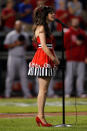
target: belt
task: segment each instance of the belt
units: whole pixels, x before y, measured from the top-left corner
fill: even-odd
[[[46,44],[48,48],[51,48],[51,50],[53,46],[52,45],[52,44]],[[38,48],[42,48],[41,43],[40,45],[39,43]]]

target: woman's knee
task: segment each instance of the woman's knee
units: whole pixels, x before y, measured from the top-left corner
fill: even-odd
[[[41,87],[39,90],[39,95],[42,95],[40,96],[45,95],[43,96],[47,95],[48,89],[45,87]]]
[[[46,95],[47,93],[50,80],[45,78],[41,78],[37,80],[39,80],[39,93]]]
[[[43,92],[45,96],[46,94],[47,96],[48,89],[47,87],[46,90],[45,88]]]

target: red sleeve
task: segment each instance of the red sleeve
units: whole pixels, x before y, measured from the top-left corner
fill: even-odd
[[[64,47],[67,51],[69,49],[77,46],[75,42],[72,42],[71,35],[71,33],[70,32],[66,32],[64,35]]]

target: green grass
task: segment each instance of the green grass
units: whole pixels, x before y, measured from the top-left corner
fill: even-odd
[[[37,101],[35,97],[35,99],[19,99],[15,98],[17,99],[0,99],[0,113],[28,113],[37,112],[37,103],[36,105]],[[47,99],[47,103],[51,104],[56,102],[60,102],[57,104],[57,103],[53,105],[49,106],[51,105],[47,105],[45,108],[45,112],[62,112],[62,100],[61,98],[54,98],[52,99]],[[87,99],[77,99],[77,108],[78,112],[86,112],[87,110]],[[75,99],[73,98],[69,99],[66,99],[66,108],[66,112],[74,112],[76,111],[75,106]],[[20,104],[27,104],[27,106],[20,106]],[[68,106],[67,104],[68,102],[69,104]],[[28,105],[29,103],[29,107]],[[60,103],[61,105],[59,105]]]
[[[68,124],[72,124],[72,127],[67,127],[69,128],[65,127],[60,128],[62,127],[55,128],[53,127],[37,127],[35,120],[35,118],[22,118],[10,119],[8,118],[0,119],[0,131],[87,131],[87,117],[85,116],[78,116],[78,121],[76,125],[75,124],[75,116],[70,116],[66,117],[66,123]],[[61,124],[62,122],[62,118],[60,117],[46,117],[47,121],[53,124],[54,125]]]
[[[37,127],[34,117],[24,118],[0,118],[0,131],[87,131],[87,116],[78,116],[78,120],[76,125],[76,116],[66,116],[66,124],[72,124],[72,127],[70,127],[66,128],[66,127],[61,128],[48,127],[50,128],[44,127]],[[34,99],[19,99],[15,98],[17,99],[0,99],[0,113],[26,113],[37,112],[37,102],[36,98]],[[55,98],[50,99],[47,99],[47,101],[48,105],[46,105],[45,110],[45,112],[62,112],[62,99],[60,98]],[[77,99],[77,111],[80,112],[87,112],[87,99]],[[66,112],[74,112],[76,111],[75,106],[75,99],[73,98],[69,99],[66,99]],[[47,116],[46,118],[48,122],[54,124],[52,125],[62,124],[62,116],[53,116],[49,117]],[[26,106],[24,106],[20,104],[28,105]],[[58,102],[60,103],[57,103]]]

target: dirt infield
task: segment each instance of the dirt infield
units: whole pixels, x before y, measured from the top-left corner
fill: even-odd
[[[9,113],[11,114],[5,113],[0,113],[0,118],[23,118],[34,117],[38,114],[36,113],[19,113],[15,114],[11,113],[13,114]],[[62,116],[62,113],[45,113],[47,117],[48,116]],[[73,116],[77,114],[73,112],[72,112],[68,112],[67,111],[66,116]],[[86,115],[87,117],[87,112],[78,112],[77,115],[80,116]]]

